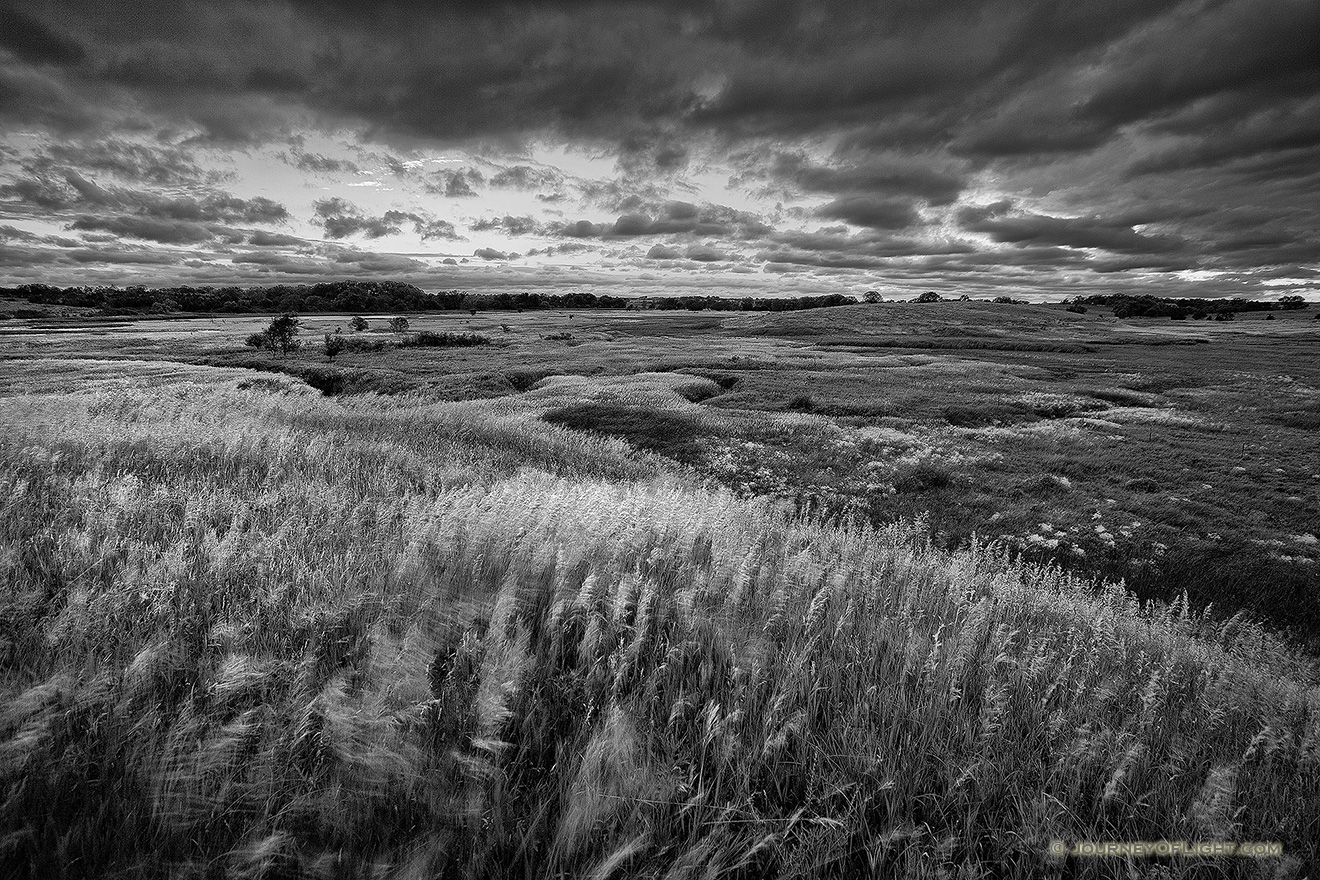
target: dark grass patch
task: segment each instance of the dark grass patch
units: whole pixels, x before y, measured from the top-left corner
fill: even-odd
[[[814,411],[818,414],[841,418],[858,418],[862,419],[881,418],[895,415],[898,410],[896,405],[892,401],[881,400],[845,402],[830,400],[816,402]]]
[[[1151,393],[1144,393],[1122,388],[1114,389],[1089,389],[1079,392],[1094,399],[1121,406],[1136,407],[1157,407],[1159,402],[1152,400]]]
[[[1172,547],[1156,565],[1127,574],[1129,588],[1142,598],[1170,601],[1186,591],[1193,606],[1214,605],[1220,617],[1228,617],[1239,610],[1245,610],[1255,618],[1290,631],[1314,650],[1320,649],[1320,564],[1300,565],[1279,559],[1240,537],[1227,537],[1218,542],[1189,542]]]
[[[718,386],[714,387],[707,385],[693,386],[676,389],[677,394],[692,403],[699,403],[721,394],[722,390]]]
[[[518,392],[525,392],[529,390],[538,382],[551,375],[555,375],[554,371],[544,370],[514,370],[503,374],[505,380]]]
[[[712,370],[688,368],[683,368],[673,371],[680,373],[705,378],[715,383],[722,389],[726,391],[731,389],[739,383],[741,377],[734,373]]]
[[[544,421],[577,430],[622,438],[635,447],[667,456],[683,462],[693,462],[699,455],[696,440],[703,432],[697,420],[676,413],[626,405],[606,403],[587,403],[555,409],[542,416]]]
[[[945,406],[942,410],[943,417],[951,426],[973,428],[1010,425],[1038,421],[1040,417],[1025,407],[1008,403],[974,404]]]
[[[1148,392],[1157,394],[1165,391],[1206,387],[1214,382],[1209,376],[1198,376],[1164,374],[1146,377],[1129,383],[1124,387],[1131,390]]]
[[[805,412],[812,412],[815,408],[815,402],[811,395],[805,394],[799,394],[788,400],[785,404],[785,409],[792,411]]]
[[[388,339],[371,339],[354,336],[343,337],[346,351],[356,353],[374,353],[395,347],[395,341]]]
[[[901,493],[922,493],[947,487],[952,482],[952,473],[946,469],[928,462],[919,462],[899,474],[894,481],[894,488]]]
[[[249,379],[245,379],[238,382],[237,387],[241,390],[252,390],[281,393],[286,391],[286,386],[275,380],[263,377]]]
[[[374,393],[388,395],[402,393],[420,388],[418,383],[397,374],[382,371],[362,370],[341,370],[330,367],[312,366],[290,372],[326,396],[335,396],[347,394]]]
[[[1023,352],[1083,353],[1095,351],[1090,345],[1063,341],[1037,341],[995,338],[906,337],[837,336],[823,338],[815,344],[822,347],[836,347],[855,350],[896,348],[953,350],[966,349]]]
[[[1320,402],[1305,408],[1290,410],[1280,413],[1274,417],[1274,421],[1285,427],[1309,430],[1320,430]]]
[[[1126,481],[1122,487],[1128,491],[1144,493],[1155,493],[1160,491],[1164,488],[1158,481],[1148,477],[1137,477]]]
[[[1088,345],[1113,346],[1133,345],[1138,346],[1188,346],[1209,344],[1210,340],[1206,338],[1192,337],[1119,336],[1100,339],[1091,339],[1086,341]]]

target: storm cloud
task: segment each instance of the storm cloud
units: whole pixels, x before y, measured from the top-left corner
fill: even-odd
[[[1320,239],[1320,5],[1292,0],[1149,0],[876,4],[862,0],[669,0],[455,3],[282,0],[112,4],[70,0],[7,4],[0,26],[0,224],[36,231],[37,241],[10,241],[7,266],[71,266],[76,261],[48,236],[72,233],[110,265],[174,265],[149,248],[198,251],[202,273],[242,265],[302,275],[319,259],[327,271],[425,273],[417,255],[459,260],[443,249],[464,240],[473,283],[507,284],[498,265],[516,247],[539,260],[644,261],[657,273],[705,273],[737,259],[779,275],[803,273],[823,288],[859,293],[890,277],[891,288],[932,289],[956,275],[987,291],[1008,284],[1045,296],[1073,292],[1184,283],[1186,272],[1217,277],[1207,290],[1314,293]],[[244,239],[263,263],[236,263],[224,249]],[[361,250],[308,253],[308,241],[323,237]],[[381,253],[378,260],[341,260],[344,253]]]

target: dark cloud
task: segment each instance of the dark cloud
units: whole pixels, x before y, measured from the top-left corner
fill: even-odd
[[[424,218],[418,218],[414,224],[414,229],[423,241],[440,239],[454,241],[464,241],[464,237],[458,233],[453,223],[448,221]]]
[[[597,237],[605,233],[607,227],[585,220],[578,221],[561,224],[557,231],[559,235],[576,238],[584,238]]]
[[[1096,217],[1067,218],[1029,213],[996,212],[974,207],[959,212],[959,219],[963,228],[970,231],[986,233],[997,242],[1025,245],[1057,245],[1070,248],[1096,248],[1120,252],[1157,253],[1179,250],[1185,242],[1173,235],[1148,235],[1134,230],[1131,224],[1123,221]]]
[[[9,51],[24,61],[35,64],[49,64],[63,66],[77,65],[85,57],[86,51],[78,41],[47,23],[14,10],[0,9],[0,47]]]
[[[216,238],[216,233],[206,226],[199,223],[180,220],[167,220],[145,217],[129,216],[98,217],[85,215],[74,220],[69,228],[77,230],[102,230],[118,236],[142,239],[169,244],[193,244],[209,241]]]
[[[724,206],[707,204],[699,206],[688,202],[671,201],[659,206],[656,214],[642,213],[628,213],[617,218],[611,225],[597,224],[585,220],[560,226],[558,233],[572,237],[597,237],[622,238],[657,235],[688,234],[704,236],[726,236],[746,239],[768,234],[772,229],[755,214]]]
[[[863,195],[853,195],[832,201],[816,209],[820,217],[842,220],[857,226],[881,229],[900,229],[920,223],[920,215],[910,202],[896,199],[879,198]]]
[[[647,259],[658,260],[673,260],[681,258],[682,254],[679,250],[665,245],[658,244],[651,247],[646,256]]]
[[[733,257],[727,252],[711,244],[695,244],[688,247],[684,254],[685,258],[691,260],[699,262],[712,262],[729,260]]]
[[[1296,0],[1114,0],[1108,3],[960,0],[950,3],[871,3],[858,0],[641,0],[634,2],[507,0],[439,4],[400,0],[380,4],[177,0],[132,13],[115,4],[70,0],[8,5],[0,23],[0,220],[39,221],[178,247],[222,248],[239,236],[264,249],[311,247],[245,228],[292,222],[284,205],[215,188],[261,194],[217,176],[234,147],[285,151],[291,174],[334,176],[384,168],[407,194],[472,199],[494,190],[522,192],[565,213],[490,206],[473,228],[503,235],[627,243],[625,262],[649,247],[763,253],[767,265],[798,267],[822,279],[870,269],[930,273],[1056,288],[1060,271],[1113,285],[1186,267],[1289,279],[1315,261],[1320,174],[1320,6]],[[330,190],[313,219],[329,238],[375,240],[408,230],[430,240],[459,240],[455,226],[416,207],[359,209]],[[554,154],[613,162],[615,180],[584,180],[539,161]],[[357,162],[319,155],[294,135],[309,132],[359,139]],[[715,195],[711,180],[726,178],[750,200]],[[313,272],[314,257],[299,253],[286,271]],[[709,199],[762,206],[759,211],[719,207]],[[429,173],[437,154],[456,164]],[[12,239],[12,247],[57,247]]]
[[[146,217],[199,222],[231,222],[273,224],[286,221],[290,217],[284,206],[264,197],[245,199],[220,191],[211,191],[199,196],[171,196],[123,187],[105,187],[70,169],[45,168],[0,187],[0,199],[9,199],[52,211],[69,209],[106,208],[135,213]]]
[[[505,261],[510,259],[512,255],[490,248],[480,248],[474,251],[474,256],[484,260],[493,261]]]
[[[287,154],[280,154],[281,158],[293,166],[301,170],[319,174],[339,174],[343,173],[356,174],[361,170],[353,161],[330,158],[319,154],[306,152],[296,147]]]
[[[448,197],[475,197],[478,193],[474,187],[481,185],[485,182],[483,175],[476,169],[436,171],[424,185],[427,192],[444,195]]]
[[[307,244],[304,240],[295,236],[258,230],[252,233],[248,240],[250,244],[258,246],[301,246]]]
[[[110,174],[131,182],[173,186],[199,183],[213,180],[217,175],[202,168],[191,151],[178,146],[144,144],[118,139],[106,139],[85,143],[55,143],[48,146],[43,156],[31,163],[32,167],[56,168],[63,167],[85,172]]]
[[[500,168],[488,178],[491,187],[531,191],[546,189],[556,190],[564,183],[564,173],[556,169],[537,167],[526,165],[515,165]]]
[[[375,273],[401,272],[425,268],[426,264],[419,260],[399,255],[348,250],[336,253],[332,259],[338,264],[351,264],[358,268]]]
[[[841,157],[835,163],[824,163],[814,160],[803,152],[751,151],[737,157],[743,169],[736,179],[745,183],[764,182],[766,190],[792,196],[804,192],[843,196],[864,195],[876,197],[910,197],[919,198],[933,205],[946,205],[955,201],[966,184],[966,172],[950,161],[890,154]]]
[[[502,217],[495,217],[478,220],[471,225],[472,231],[482,231],[499,230],[509,235],[520,236],[542,232],[543,228],[532,216],[514,216],[506,215]]]
[[[1186,4],[1151,27],[1117,44],[1080,113],[1112,123],[1127,123],[1173,107],[1181,107],[1203,97],[1230,91],[1254,90],[1273,85],[1314,89],[1320,78],[1320,5],[1292,0],[1256,0],[1252,2],[1227,2],[1208,5]]]
[[[425,240],[438,238],[453,240],[461,240],[452,223],[435,219],[418,213],[394,210],[386,211],[382,216],[371,216],[343,198],[333,197],[314,201],[315,220],[324,230],[328,239],[342,239],[361,234],[368,239],[376,239],[402,232],[404,224],[410,224],[415,232]]]

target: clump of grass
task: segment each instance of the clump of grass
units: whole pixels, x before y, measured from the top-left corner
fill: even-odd
[[[895,475],[894,486],[897,491],[907,493],[920,493],[944,488],[952,482],[952,475],[949,470],[929,461],[923,460],[905,468]]]
[[[812,396],[807,394],[800,394],[791,398],[785,405],[786,409],[793,411],[808,412],[812,411],[815,407],[815,402]]]

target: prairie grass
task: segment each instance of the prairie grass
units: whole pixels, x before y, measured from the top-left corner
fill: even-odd
[[[396,398],[325,399],[305,388],[240,387],[231,378],[0,399],[0,875],[9,876],[303,877],[1133,876],[1122,861],[1055,862],[1044,854],[1049,839],[1277,839],[1285,859],[1214,861],[1215,876],[1278,876],[1320,859],[1320,700],[1315,665],[1240,616],[1218,623],[1179,603],[1142,605],[1119,587],[1096,588],[1052,569],[1021,566],[978,544],[955,554],[933,549],[920,522],[887,527],[822,522],[693,485],[619,442],[548,425],[498,401],[430,404]],[[1191,876],[1206,865],[1174,862],[1162,876]]]

